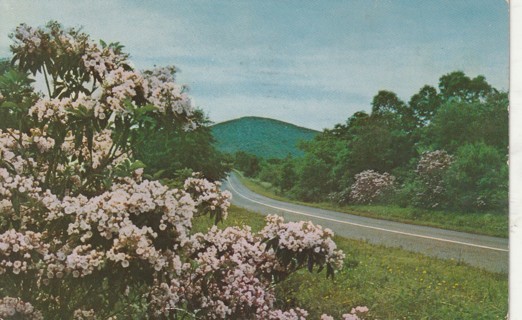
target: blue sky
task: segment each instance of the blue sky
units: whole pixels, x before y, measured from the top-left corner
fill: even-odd
[[[271,117],[319,130],[343,122],[356,111],[369,110],[372,97],[381,89],[394,91],[405,101],[425,84],[437,85],[439,76],[460,69],[470,76],[481,74],[497,88],[507,90],[509,70],[508,4],[503,0],[434,1],[395,0],[323,1],[41,1],[1,0],[0,5],[0,56],[9,56],[7,35],[22,21],[34,26],[43,25],[52,18],[67,26],[81,26],[96,39],[120,42],[125,45],[136,67],[142,69],[157,65],[175,65],[181,70],[177,80],[188,85],[196,104],[205,110],[214,122],[250,115]]]

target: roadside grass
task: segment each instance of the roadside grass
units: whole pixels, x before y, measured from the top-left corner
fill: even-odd
[[[335,240],[339,248],[345,252],[346,256],[343,270],[337,273],[334,279],[326,279],[324,272],[318,274],[301,270],[276,287],[280,307],[285,309],[298,306],[307,309],[310,313],[310,319],[318,319],[323,312],[339,318],[356,306],[367,306],[370,310],[367,319],[485,319],[505,319],[508,309],[508,274],[491,273],[451,260],[442,260],[408,252],[404,250],[372,245],[359,241],[336,237]],[[233,206],[229,211],[229,218],[217,226],[221,228],[243,224],[250,225],[253,231],[259,231],[264,225],[264,219],[262,215]],[[212,224],[212,220],[206,216],[195,219],[194,232],[207,230]]]
[[[276,189],[269,183],[260,181],[256,179],[246,178],[236,171],[242,183],[252,191],[267,197],[278,200],[313,207],[347,213],[362,216],[382,219],[411,224],[427,226],[457,231],[507,238],[509,234],[509,218],[507,214],[482,213],[449,212],[433,210],[429,210],[407,207],[405,208],[394,205],[339,205],[327,202],[313,203],[294,200],[280,195]]]

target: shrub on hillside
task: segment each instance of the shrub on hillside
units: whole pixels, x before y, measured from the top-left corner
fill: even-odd
[[[381,174],[372,170],[367,170],[355,175],[355,180],[350,189],[350,202],[360,204],[369,204],[384,201],[389,194],[394,190],[395,184],[395,177],[387,173]]]
[[[414,206],[424,208],[435,208],[443,206],[447,203],[447,191],[444,180],[447,172],[452,163],[454,158],[445,151],[443,150],[435,150],[437,151],[424,152],[421,156],[417,166],[415,179],[413,185],[414,189],[413,192],[412,201]]]

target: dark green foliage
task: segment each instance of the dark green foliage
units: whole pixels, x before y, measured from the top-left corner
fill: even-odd
[[[242,151],[238,151],[235,155],[234,163],[234,167],[239,170],[243,172],[247,177],[252,177],[258,174],[260,169],[260,160],[256,156]]]
[[[508,99],[506,93],[494,93],[483,102],[476,101],[471,103],[452,100],[443,104],[433,119],[432,123],[427,127],[423,137],[423,144],[434,149],[443,149],[453,154],[461,146],[468,143],[472,143],[483,142],[507,153],[508,139]]]
[[[366,125],[353,130],[353,135],[351,140],[347,143],[348,151],[347,156],[345,160],[351,172],[356,173],[369,169],[381,172],[389,172],[399,166],[404,165],[408,162],[410,158],[416,155],[416,151],[413,147],[414,142],[411,136],[406,131],[394,126],[391,122],[376,118],[371,118]]]
[[[25,132],[28,130],[30,119],[21,117],[16,115],[26,114],[30,106],[32,106],[37,97],[31,85],[34,80],[30,79],[27,72],[19,71],[18,69],[11,67],[10,63],[6,60],[0,60],[0,129],[11,128],[15,128]],[[21,119],[21,121],[17,121],[14,119]]]
[[[459,148],[456,153],[455,161],[449,169],[446,179],[447,186],[451,201],[449,205],[458,209],[467,211],[489,209],[506,210],[508,203],[508,178],[507,155],[500,153],[497,149],[482,142],[472,144],[466,144]]]
[[[297,198],[306,201],[319,201],[325,198],[329,193],[333,191],[333,181],[331,175],[330,166],[323,160],[316,157],[310,156],[302,163],[299,169],[299,179],[296,181],[297,185],[293,191]]]
[[[440,97],[446,101],[452,99],[464,102],[474,102],[478,100],[486,98],[490,93],[494,91],[492,87],[486,81],[484,76],[480,75],[472,79],[467,76],[461,71],[455,71],[441,77],[439,81]]]
[[[200,172],[208,179],[213,181],[222,179],[226,176],[226,172],[230,170],[230,165],[222,154],[218,152],[214,146],[214,141],[208,120],[199,109],[194,116],[194,120],[198,125],[196,129],[188,130],[179,125],[169,124],[165,124],[161,127],[149,128],[143,127],[136,131],[135,139],[136,143],[133,152],[135,157],[140,160],[146,165],[145,172],[150,175],[155,175],[156,178],[183,178],[187,175],[182,169],[191,169],[188,171]]]
[[[281,172],[281,159],[268,159],[270,160],[265,160],[261,162],[260,166],[260,170],[257,175],[258,179],[262,181],[267,182],[275,186],[278,185]]]
[[[280,173],[278,176],[277,183],[281,191],[284,192],[290,190],[296,182],[298,178],[295,168],[294,164],[291,157],[287,157],[281,166]]]
[[[399,99],[395,93],[388,91],[383,90],[378,92],[378,94],[373,98],[372,105],[372,115],[379,116],[390,114],[397,114],[401,113],[405,106],[404,102]]]
[[[0,58],[0,75],[3,75],[10,67],[10,63],[8,58]]]
[[[300,127],[280,121],[271,119],[255,117],[245,117],[220,123],[212,126],[212,132],[216,139],[216,146],[221,152],[233,154],[240,151],[252,154],[260,158],[283,158],[290,154],[294,157],[303,156],[303,152],[297,148],[298,141],[307,141],[313,139],[319,132],[309,129]]]
[[[441,103],[441,98],[438,94],[436,89],[431,86],[426,85],[420,89],[420,91],[412,96],[409,102],[409,105],[412,110],[418,126],[424,126],[429,123],[439,107]]]

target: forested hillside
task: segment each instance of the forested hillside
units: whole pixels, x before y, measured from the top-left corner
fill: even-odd
[[[289,155],[296,156],[301,156],[305,153],[297,147],[299,142],[312,140],[319,132],[284,122],[272,119],[256,117],[245,117],[216,124],[212,128],[212,132],[216,140],[216,145],[217,149],[225,153],[235,153],[240,151],[255,155],[260,158],[283,158]]]

